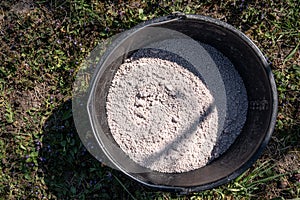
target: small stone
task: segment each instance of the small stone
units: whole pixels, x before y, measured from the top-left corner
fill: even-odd
[[[134,105],[138,107],[142,107],[146,105],[146,101],[142,99],[138,98],[135,99],[135,104]]]
[[[279,188],[283,189],[287,188],[287,187],[289,184],[287,180],[283,180],[279,182]]]
[[[177,117],[173,116],[171,120],[173,123],[177,123],[179,120]]]
[[[168,91],[172,91],[173,89],[172,85],[170,84],[166,84],[165,87]]]
[[[146,117],[144,113],[140,111],[135,111],[135,115],[139,117],[139,118],[146,119]]]

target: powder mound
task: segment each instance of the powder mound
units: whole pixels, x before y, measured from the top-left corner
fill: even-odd
[[[176,172],[179,173],[197,169],[204,166],[213,158],[212,153],[218,138],[218,114],[213,96],[202,81],[191,72],[177,63],[159,58],[148,57],[144,58],[129,59],[120,66],[113,79],[108,93],[106,106],[108,122],[112,135],[119,146],[131,159],[142,166],[156,171],[170,173]]]

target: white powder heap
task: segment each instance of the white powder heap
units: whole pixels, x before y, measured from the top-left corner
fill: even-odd
[[[213,98],[209,91],[199,78],[187,70],[175,63],[157,58],[142,58],[135,61],[129,62],[122,65],[116,74],[111,86],[107,99],[108,122],[113,136],[123,151],[127,153],[131,159],[143,166],[155,170],[163,172],[181,172],[199,168],[205,165],[210,157],[211,152],[217,140],[217,118],[213,102]]]
[[[215,82],[206,79],[214,77],[207,71],[212,68],[207,68],[205,73],[200,74],[205,76],[200,78],[188,70],[184,60],[171,54],[166,56],[164,51],[149,49],[141,49],[120,66],[114,77],[108,94],[106,107],[109,126],[113,137],[123,151],[134,161],[142,166],[156,171],[169,173],[190,171],[202,167],[228,149],[239,133],[245,121],[247,106],[247,97],[241,79],[231,63],[210,47],[206,46],[219,66],[224,63],[228,71],[220,66],[216,69],[220,70],[221,74]],[[227,96],[227,101],[217,95],[224,91],[219,92],[221,86],[226,89],[226,95],[234,94],[236,99]],[[205,61],[209,66],[214,61]],[[224,78],[225,87],[220,84]],[[219,88],[211,88],[213,84]],[[240,107],[233,103],[241,103]],[[234,93],[235,87],[239,92]],[[207,53],[203,47],[202,51]],[[243,114],[238,117],[238,113]]]

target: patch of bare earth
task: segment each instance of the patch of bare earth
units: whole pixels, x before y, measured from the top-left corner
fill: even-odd
[[[34,9],[34,4],[32,0],[20,0],[20,1],[13,5],[11,8],[10,12],[14,13],[18,15],[25,15],[30,13],[30,11]]]

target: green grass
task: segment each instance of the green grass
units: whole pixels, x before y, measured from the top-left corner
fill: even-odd
[[[300,23],[299,19],[300,7],[298,0],[287,0],[247,1],[237,0],[215,1],[208,0],[202,3],[195,1],[144,1],[140,0],[128,3],[123,1],[69,0],[44,0],[34,1],[1,0],[0,5],[0,172],[0,199],[295,199],[300,198],[300,102],[300,31]],[[148,19],[168,14],[174,11],[206,15],[218,18],[233,25],[248,35],[263,52],[271,63],[278,89],[279,101],[279,112],[275,131],[269,144],[261,158],[248,170],[235,180],[227,184],[211,190],[187,195],[180,195],[156,191],[138,184],[124,175],[101,164],[88,154],[78,138],[71,113],[71,99],[72,84],[81,63],[91,50],[103,40]]]

